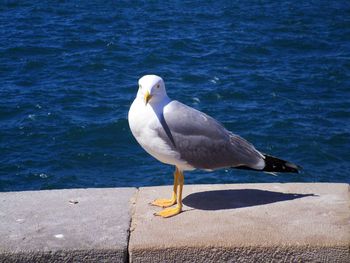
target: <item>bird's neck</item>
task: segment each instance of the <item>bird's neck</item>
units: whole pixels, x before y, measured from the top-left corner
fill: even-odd
[[[153,101],[150,101],[147,107],[151,107],[158,117],[162,115],[163,113],[163,109],[167,104],[171,102],[171,100],[170,98],[166,96],[167,97],[157,98],[152,98]]]

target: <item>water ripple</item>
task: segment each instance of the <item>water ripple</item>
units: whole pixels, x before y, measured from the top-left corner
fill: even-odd
[[[134,186],[172,184],[172,168],[157,162],[140,148],[130,133],[127,121],[127,112],[137,90],[137,79],[144,74],[155,73],[164,77],[169,95],[217,118],[229,129],[247,138],[261,150],[295,162],[304,168],[302,175],[282,175],[276,177],[245,171],[224,170],[211,173],[196,171],[188,174],[185,180],[189,183],[277,182],[312,182],[317,181],[350,182],[350,154],[348,150],[350,143],[350,75],[349,66],[350,52],[348,35],[350,6],[346,1],[223,1],[199,4],[193,1],[164,3],[159,1],[145,2],[64,2],[48,4],[40,1],[7,2],[0,6],[0,81],[0,191],[84,187]]]

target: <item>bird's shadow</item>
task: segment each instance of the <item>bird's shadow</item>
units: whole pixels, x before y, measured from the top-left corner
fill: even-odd
[[[232,209],[248,207],[269,204],[277,202],[288,201],[301,198],[312,196],[318,196],[313,194],[306,194],[288,193],[268,191],[264,190],[252,189],[230,189],[228,190],[221,190],[207,191],[190,194],[183,199],[183,204],[189,207],[202,210],[215,210]]]

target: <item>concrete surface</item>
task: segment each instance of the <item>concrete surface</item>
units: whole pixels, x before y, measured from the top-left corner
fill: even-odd
[[[147,204],[157,198],[169,198],[172,186],[140,188],[136,196],[136,203],[135,212],[132,218],[131,233],[129,245],[129,257],[132,262],[350,262],[350,227],[349,184],[327,184],[318,183],[314,184],[251,184],[219,185],[184,185],[184,212],[177,216],[168,219],[152,216],[161,209]]]
[[[162,208],[148,205],[153,199],[170,197],[172,186],[139,188],[93,189],[80,189],[0,193],[0,262],[125,262],[129,260],[133,262],[350,262],[350,205],[348,184],[250,184],[218,185],[184,185],[184,212],[177,216],[167,219],[152,216]]]
[[[0,193],[0,262],[125,262],[128,258],[127,248],[128,244],[132,196],[135,194],[136,188],[119,188],[115,189],[82,189],[14,192]]]

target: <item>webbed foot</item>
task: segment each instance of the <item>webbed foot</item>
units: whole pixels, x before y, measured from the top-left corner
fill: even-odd
[[[151,203],[150,204],[154,206],[164,207],[163,208],[169,207],[175,204],[176,204],[176,198],[174,199],[157,199],[155,200]]]
[[[174,216],[180,213],[181,213],[182,209],[181,207],[177,205],[176,207],[167,208],[161,211],[154,214],[156,216],[160,216],[164,218],[166,218]]]

